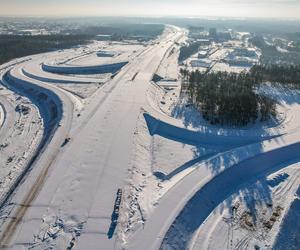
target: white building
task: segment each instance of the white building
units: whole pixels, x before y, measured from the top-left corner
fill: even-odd
[[[190,65],[192,66],[190,67],[194,67],[209,68],[210,67],[212,62],[210,61],[212,60],[206,59],[199,59],[195,60],[191,60]]]

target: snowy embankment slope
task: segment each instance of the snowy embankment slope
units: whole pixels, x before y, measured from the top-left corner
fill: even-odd
[[[129,62],[120,62],[118,63],[108,64],[102,65],[82,66],[71,66],[57,65],[42,63],[42,69],[47,72],[61,74],[96,74],[111,73],[115,73],[128,63]]]
[[[6,117],[6,111],[3,104],[2,105],[3,100],[2,103],[0,99],[0,129],[1,129],[5,121]]]
[[[177,141],[192,145],[197,145],[201,144],[208,145],[224,145],[224,141],[227,141],[226,145],[230,147],[235,146],[235,147],[260,141],[271,139],[280,135],[267,135],[257,136],[245,135],[243,136],[238,134],[234,136],[224,135],[212,135],[197,131],[198,130],[190,130],[183,127],[179,127],[178,124],[174,125],[172,123],[157,119],[149,114],[145,113],[144,116],[148,125],[150,134],[152,135],[157,134],[166,138]],[[169,122],[174,120],[168,119]]]
[[[35,79],[44,82],[52,83],[73,84],[75,83],[80,84],[88,84],[93,82],[98,83],[100,79],[94,78],[79,78],[65,75],[61,75],[59,76],[55,74],[46,72],[42,70],[43,69],[35,64],[29,64],[31,65],[26,65],[23,69],[23,74],[33,79]]]

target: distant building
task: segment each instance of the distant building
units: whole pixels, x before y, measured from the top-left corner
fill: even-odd
[[[200,50],[198,53],[198,58],[206,58],[208,54],[208,51],[206,50]]]
[[[220,42],[224,42],[232,39],[231,33],[229,31],[225,31],[223,32],[218,32],[217,36],[217,40]]]
[[[114,57],[116,53],[111,51],[99,51],[98,53],[97,51],[97,56],[100,57]]]
[[[197,39],[196,41],[198,42],[200,46],[207,46],[211,45],[211,41],[208,39]]]
[[[226,60],[229,65],[234,66],[243,66],[250,67],[254,65],[255,64],[259,63],[259,60],[260,56],[255,49],[249,48],[237,48],[227,55]]]
[[[224,42],[223,45],[224,48],[232,48],[236,45],[234,43],[230,42],[226,41],[228,42]]]
[[[209,36],[213,38],[216,38],[217,36],[217,29],[215,28],[210,28],[209,31]]]
[[[258,58],[258,55],[255,49],[253,48],[237,48],[231,53],[235,56],[246,57]]]
[[[191,66],[194,67],[209,68],[211,65],[211,60],[207,59],[198,59],[196,60],[192,60],[190,63]]]
[[[231,60],[227,60],[227,61],[230,66],[243,67],[251,67],[255,64],[254,62],[249,60],[245,58],[238,58],[240,59]]]
[[[190,26],[189,29],[191,33],[199,33],[204,31],[204,27],[200,26]]]
[[[97,40],[102,41],[108,41],[112,39],[112,36],[107,34],[98,34],[96,37]]]

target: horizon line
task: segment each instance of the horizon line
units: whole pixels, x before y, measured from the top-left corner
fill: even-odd
[[[193,16],[183,15],[110,15],[76,15],[78,14],[70,15],[38,15],[32,14],[28,15],[24,14],[6,15],[0,14],[0,18],[43,18],[54,19],[59,18],[59,19],[82,18],[148,18],[157,19],[161,18],[162,19],[166,18],[185,19],[203,19],[207,20],[212,19],[212,21],[215,20],[241,20],[239,21],[248,20],[276,20],[281,21],[279,20],[286,21],[300,21],[300,17],[259,17],[251,16],[253,17],[231,16],[197,16],[191,15]]]

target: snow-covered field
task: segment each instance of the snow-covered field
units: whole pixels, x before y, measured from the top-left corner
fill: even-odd
[[[0,195],[9,199],[1,204],[1,223],[0,242],[2,248],[21,249],[95,249],[100,247],[104,249],[226,249],[281,249],[287,239],[296,243],[288,246],[299,246],[296,235],[286,235],[291,231],[293,218],[298,218],[300,173],[299,163],[300,137],[299,128],[300,92],[267,83],[257,90],[277,100],[279,115],[277,119],[262,124],[257,122],[244,128],[234,128],[213,126],[203,120],[201,114],[190,105],[182,94],[178,62],[179,44],[186,39],[186,31],[175,26],[166,26],[164,33],[154,41],[146,43],[128,42],[94,42],[87,46],[37,55],[13,61],[2,67],[2,85],[0,91]],[[228,51],[221,49],[212,55],[212,60],[223,58]],[[224,66],[216,64],[213,70],[222,70]],[[159,81],[152,81],[154,75],[161,77]]]

